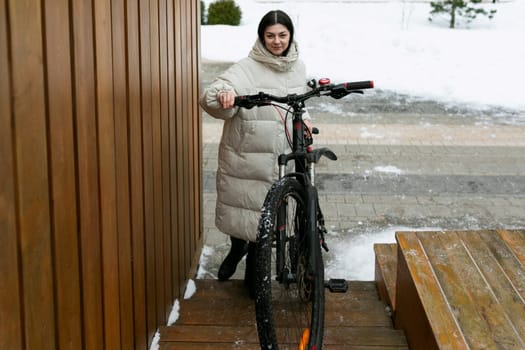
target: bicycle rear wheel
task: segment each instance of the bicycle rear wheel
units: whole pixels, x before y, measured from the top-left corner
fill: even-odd
[[[258,229],[255,274],[256,311],[257,327],[261,349],[321,349],[324,323],[324,270],[317,231],[317,217],[306,213],[317,213],[317,200],[310,200],[308,205],[305,190],[296,179],[284,178],[274,184],[266,197]],[[307,230],[314,229],[314,244],[308,242]]]

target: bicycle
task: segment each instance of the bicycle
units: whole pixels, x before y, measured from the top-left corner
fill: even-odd
[[[314,79],[307,84],[312,89],[303,94],[291,94],[281,97],[275,96],[262,92],[254,95],[236,96],[235,105],[245,108],[272,106],[286,110],[284,123],[286,129],[288,116],[291,112],[293,129],[292,140],[287,132],[288,142],[292,149],[291,153],[278,155],[279,177],[268,192],[264,202],[258,227],[256,246],[255,280],[254,285],[257,327],[261,349],[291,348],[321,350],[324,330],[324,293],[326,286],[333,292],[346,292],[348,287],[345,279],[324,280],[324,266],[321,250],[329,251],[325,239],[326,230],[315,184],[315,165],[323,155],[331,160],[337,160],[337,156],[328,148],[312,149],[313,135],[319,132],[315,127],[310,131],[305,125],[303,118],[305,111],[305,101],[313,97],[329,96],[338,99],[352,93],[363,93],[363,89],[373,88],[373,81],[352,82],[335,85],[330,83],[330,79],[321,79],[318,84]],[[295,164],[295,171],[287,172],[288,162],[293,160]]]

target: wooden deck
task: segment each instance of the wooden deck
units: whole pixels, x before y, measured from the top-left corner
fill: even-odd
[[[174,325],[161,328],[160,350],[175,349],[259,349],[255,320],[254,302],[247,297],[242,281],[237,280],[224,282],[213,280],[196,280],[197,291],[191,298],[180,302],[180,317]],[[395,349],[408,349],[407,343],[402,331],[393,329],[391,318],[386,313],[384,304],[379,298],[375,282],[349,282],[349,291],[344,294],[333,294],[327,291],[326,308],[324,349],[380,349],[384,350]]]
[[[375,244],[376,262],[376,282],[351,282],[347,294],[327,294],[324,349],[449,349],[525,349],[525,230],[485,230],[480,231],[422,232],[396,232],[397,244]],[[191,299],[181,301],[180,316],[175,325],[161,328],[160,349],[258,349],[253,301],[246,296],[242,281],[219,282],[214,280],[197,280],[197,292]],[[392,320],[384,308],[387,304],[392,313],[396,330],[392,328]]]
[[[396,237],[398,244],[394,254],[391,245],[376,245],[376,277],[382,299],[389,303],[395,312],[395,327],[404,330],[411,349],[525,349],[525,230],[480,231],[438,232],[397,232]]]

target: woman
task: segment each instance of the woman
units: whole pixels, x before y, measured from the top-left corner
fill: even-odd
[[[233,275],[240,260],[248,252],[246,264],[245,282],[251,287],[254,252],[255,244],[246,242],[255,242],[260,211],[266,194],[271,184],[278,178],[277,163],[277,155],[289,151],[283,124],[284,120],[275,107],[268,106],[250,109],[245,109],[234,106],[235,96],[253,94],[263,91],[278,96],[294,93],[303,93],[307,90],[305,66],[298,56],[297,44],[294,40],[294,28],[291,20],[287,14],[279,10],[267,12],[258,25],[258,37],[248,56],[232,66],[215,80],[203,93],[200,99],[200,103],[204,110],[212,116],[224,120],[223,132],[219,147],[219,158],[216,182],[217,186],[216,225],[220,231],[231,236],[231,249],[219,269],[218,278],[223,281],[228,279]]]

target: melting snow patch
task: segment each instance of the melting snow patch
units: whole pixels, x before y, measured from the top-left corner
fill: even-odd
[[[170,326],[174,324],[177,320],[179,317],[180,304],[178,299],[176,299],[173,305],[172,309],[168,318],[168,322],[167,325]]]
[[[387,173],[396,174],[402,174],[403,171],[400,169],[394,166],[390,165],[386,166],[375,166],[373,170],[377,172]]]
[[[395,232],[400,231],[439,231],[442,229],[429,227],[421,228],[415,228],[400,226],[394,226],[379,232],[367,232],[359,234],[348,233],[341,236],[341,241],[334,242],[330,245],[331,249],[331,258],[326,262],[325,277],[330,278],[344,278],[348,280],[353,280],[370,281],[374,280],[374,270],[375,266],[374,262],[375,256],[373,246],[376,243],[395,243]]]
[[[208,275],[213,275],[207,270],[208,260],[209,262],[209,257],[214,255],[216,250],[212,247],[207,245],[204,245],[202,249],[201,256],[200,255],[199,265],[197,273],[197,279],[200,279],[204,278]]]
[[[160,334],[158,330],[155,334],[150,347],[150,350],[158,350],[159,348]]]
[[[196,287],[195,282],[191,279],[189,279],[187,285],[184,296],[184,299],[190,299],[196,291]]]
[[[367,128],[363,127],[359,130],[361,130],[361,132],[360,136],[363,138],[372,138],[379,139],[383,138],[383,135],[378,134],[370,132]]]

